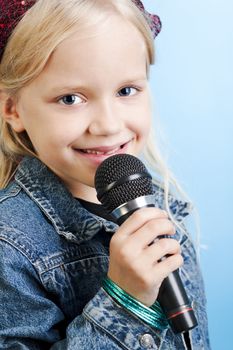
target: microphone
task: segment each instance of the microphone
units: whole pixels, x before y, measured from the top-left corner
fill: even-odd
[[[155,207],[154,194],[152,178],[145,166],[138,158],[128,154],[118,154],[110,157],[103,161],[97,169],[95,177],[95,185],[98,200],[102,203],[106,210],[116,219],[119,226],[135,211],[143,207]],[[158,300],[165,314],[174,333],[183,333],[197,326],[197,321],[193,310],[181,280],[178,269],[171,273],[164,280],[161,285],[158,296]]]

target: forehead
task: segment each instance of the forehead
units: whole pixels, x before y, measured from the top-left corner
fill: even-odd
[[[57,47],[51,56],[44,69],[38,77],[32,82],[31,87],[36,90],[39,88],[45,91],[57,91],[66,86],[91,88],[100,90],[114,88],[118,85],[133,80],[145,80],[147,77],[147,52],[145,43],[143,37],[136,27],[129,22],[117,16],[112,16],[97,28],[83,32],[76,31],[61,43]]]
[[[58,46],[51,56],[47,66],[51,66],[56,62],[62,65],[66,63],[67,65],[67,59],[69,58],[77,64],[86,62],[89,66],[90,69],[98,66],[98,64],[116,63],[118,65],[123,65],[130,62],[132,64],[139,59],[145,60],[147,57],[147,50],[145,41],[142,35],[134,25],[119,16],[112,15],[101,24],[87,29],[83,32],[78,30],[60,44]]]

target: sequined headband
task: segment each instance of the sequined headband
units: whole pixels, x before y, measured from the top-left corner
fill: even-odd
[[[1,60],[7,41],[11,34],[13,30],[26,12],[36,3],[36,0],[0,0],[0,60]],[[136,5],[140,9],[144,15],[152,31],[154,39],[158,35],[161,29],[161,22],[159,17],[146,11],[141,1],[139,0],[132,0]]]

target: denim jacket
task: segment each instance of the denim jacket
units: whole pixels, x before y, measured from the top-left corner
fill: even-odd
[[[132,350],[155,349],[165,350],[170,349],[186,349],[182,336],[173,334],[172,330],[159,331],[149,326],[113,301],[101,287],[102,280],[106,275],[108,268],[109,244],[111,237],[118,227],[115,223],[108,221],[89,212],[68,191],[56,175],[37,159],[26,156],[21,162],[13,180],[6,189],[0,191],[0,349],[25,350],[47,349],[58,350],[116,350],[123,349]],[[188,234],[176,232],[181,243],[184,260],[184,264],[180,270],[181,277],[194,308],[199,325],[189,333],[191,341],[194,350],[210,349],[208,337],[206,309],[206,303],[202,279],[192,243]],[[177,220],[181,222],[189,210],[188,204],[170,197],[170,208]],[[164,200],[162,189],[155,186],[155,205],[162,208]]]

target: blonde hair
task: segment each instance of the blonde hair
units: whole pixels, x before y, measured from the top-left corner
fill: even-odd
[[[135,25],[141,33],[143,37],[147,48],[148,57],[148,66],[154,63],[154,42],[150,28],[142,13],[131,0],[90,0],[86,1],[80,0],[68,0],[64,1],[54,0],[38,0],[32,8],[28,10],[25,15],[18,24],[11,36],[6,47],[0,66],[0,89],[5,92],[12,98],[16,98],[21,88],[28,84],[42,72],[50,56],[59,44],[75,32],[94,26],[98,25],[108,17],[109,12],[116,13]],[[19,162],[24,155],[30,155],[37,156],[30,141],[26,132],[17,134],[6,121],[0,116],[0,188],[6,186],[13,174]],[[166,165],[157,147],[152,141],[153,137],[151,135],[146,145],[144,155],[147,162],[163,180],[163,185],[165,192],[165,202],[167,210],[169,211],[168,198],[169,185],[172,184],[180,190],[179,186]]]

